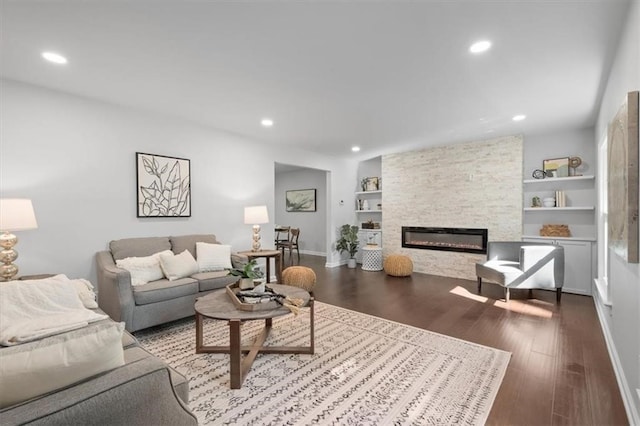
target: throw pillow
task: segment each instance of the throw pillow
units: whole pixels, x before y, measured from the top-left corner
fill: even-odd
[[[164,278],[163,272],[161,268],[159,259],[161,254],[172,254],[171,250],[165,250],[165,251],[153,254],[154,255],[143,257],[130,257],[116,261],[117,266],[128,271],[131,276],[131,285],[136,286],[141,285]]]
[[[196,244],[197,261],[200,272],[206,272],[221,271],[225,269],[232,269],[231,260],[231,245],[213,244],[198,242]]]
[[[122,338],[124,323],[109,322],[92,325],[76,330],[41,339],[37,341],[2,349],[0,353],[0,409],[70,385],[109,370],[124,365],[124,354],[122,344]]]
[[[160,265],[164,274],[169,281],[172,281],[192,275],[198,272],[198,265],[196,261],[188,250],[184,250],[183,252],[177,255],[173,255],[173,253],[160,253]]]

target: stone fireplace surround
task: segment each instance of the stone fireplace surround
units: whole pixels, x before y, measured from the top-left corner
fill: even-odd
[[[475,263],[486,258],[484,254],[419,249],[402,246],[401,229],[408,224],[413,226],[449,228],[487,228],[490,241],[511,240],[520,240],[522,231],[523,185],[523,136],[517,135],[430,148],[422,150],[386,155],[382,157],[383,204],[382,225],[384,255],[401,254],[409,256],[414,264],[414,271],[436,275],[475,280]]]

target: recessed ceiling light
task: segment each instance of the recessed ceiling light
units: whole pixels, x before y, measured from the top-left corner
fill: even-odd
[[[526,115],[520,114],[512,117],[512,120],[515,121],[521,121],[525,119],[526,117]]]
[[[265,127],[269,127],[273,126],[274,123],[272,119],[266,118],[265,118],[261,120],[261,125]]]
[[[51,62],[58,64],[65,64],[69,61],[65,57],[61,55],[54,52],[43,52],[42,55],[43,58]]]
[[[358,146],[354,146],[351,148],[352,152],[358,152],[360,151],[360,147]]]
[[[470,52],[475,54],[484,52],[488,50],[491,46],[491,42],[487,40],[484,40],[473,43],[470,47],[469,50]]]

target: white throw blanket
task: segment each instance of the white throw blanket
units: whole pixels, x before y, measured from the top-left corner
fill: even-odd
[[[99,314],[85,308],[78,295],[75,284],[64,275],[58,275],[48,279],[25,281],[12,281],[0,284],[0,345],[9,346],[33,340],[85,326],[92,322],[108,318],[107,315]]]

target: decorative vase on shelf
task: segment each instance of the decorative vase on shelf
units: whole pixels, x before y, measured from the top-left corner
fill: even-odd
[[[366,200],[363,200],[362,205],[362,210],[369,210],[369,205],[368,200],[364,199]]]

